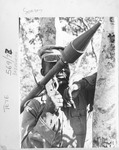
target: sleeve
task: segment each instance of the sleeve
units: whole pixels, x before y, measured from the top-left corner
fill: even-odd
[[[96,81],[97,73],[94,73],[93,75],[86,77],[85,78],[86,82],[87,80],[87,85],[85,89],[85,90],[87,94],[85,95],[87,95],[86,100],[87,100],[87,104],[90,104],[90,109],[92,112],[93,108],[94,101],[95,89]]]
[[[95,86],[97,75],[97,73],[95,73],[90,76],[88,76],[84,78],[88,83],[89,85],[94,86]]]
[[[86,88],[87,84],[87,82],[84,78],[76,82],[73,83],[78,85],[78,92],[80,90],[84,90],[82,89]]]
[[[25,108],[24,113],[23,111],[22,121],[22,125],[21,123],[22,128],[21,139],[21,148],[35,148],[35,145],[33,141],[35,140],[38,141],[43,139],[38,139],[40,138],[34,130],[35,127],[38,119],[39,110],[41,109],[41,104],[36,100],[31,100]]]

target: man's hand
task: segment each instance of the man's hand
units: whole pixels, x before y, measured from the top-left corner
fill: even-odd
[[[63,105],[63,99],[61,95],[58,91],[55,91],[55,93],[50,94],[50,96],[52,100],[56,107],[57,108],[64,106]]]
[[[79,92],[77,92],[81,89],[81,85],[79,84],[76,83],[78,82],[74,82],[71,86],[70,84],[69,90],[68,93],[69,91],[69,96],[73,98],[76,98],[78,96]]]
[[[54,88],[52,84],[52,83],[51,79],[46,85],[46,89],[49,96],[55,105],[57,110],[58,108],[63,106],[63,100],[62,95],[57,91],[58,90]]]

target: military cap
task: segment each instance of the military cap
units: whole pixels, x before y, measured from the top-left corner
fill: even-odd
[[[47,60],[45,61],[53,62],[57,61],[61,55],[61,54],[64,49],[64,47],[52,45],[47,45],[43,47],[39,50],[38,49],[38,54],[41,59],[43,59],[43,58]]]

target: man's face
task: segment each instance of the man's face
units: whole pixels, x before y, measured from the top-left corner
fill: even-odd
[[[56,75],[57,78],[60,85],[63,84],[68,84],[69,80],[69,77],[70,73],[68,65],[66,66],[57,74]]]

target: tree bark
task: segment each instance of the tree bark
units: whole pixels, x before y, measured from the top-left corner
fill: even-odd
[[[116,94],[117,90],[116,81],[116,74],[115,55],[115,30],[114,32],[115,24],[115,18],[111,17],[109,18],[105,18],[104,23],[104,28],[102,38],[101,50],[99,62],[98,73],[96,85],[95,97],[94,102],[93,121],[93,129],[92,127],[93,133],[93,147],[116,147],[117,141],[118,116],[118,95]]]
[[[40,31],[42,35],[42,40],[43,44],[42,42],[43,47],[45,45],[55,45],[56,43],[56,35],[55,22],[55,18],[49,18],[45,17],[47,18],[41,18],[40,21]]]

